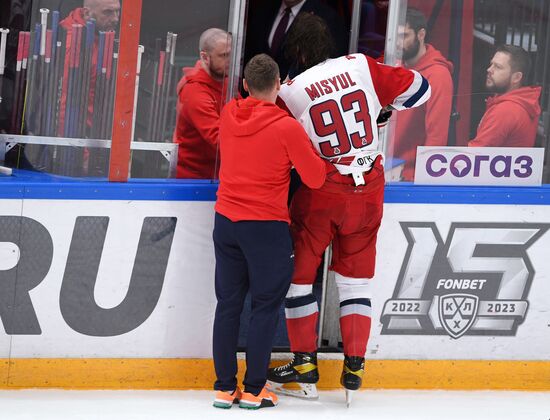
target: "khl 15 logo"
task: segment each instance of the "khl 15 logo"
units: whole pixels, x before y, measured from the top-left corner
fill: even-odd
[[[446,241],[443,240],[435,224],[430,222],[402,222],[401,227],[408,242],[408,247],[392,298],[385,302],[382,314],[382,334],[395,335],[448,335],[456,339],[464,335],[515,335],[518,327],[523,321],[528,309],[528,295],[535,273],[527,251],[549,228],[550,224],[530,223],[452,223]]]

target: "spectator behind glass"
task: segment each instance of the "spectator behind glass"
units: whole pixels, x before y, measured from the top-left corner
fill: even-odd
[[[533,147],[535,143],[539,118],[541,113],[541,109],[538,101],[541,93],[541,87],[533,86],[527,86],[527,80],[531,65],[529,55],[522,47],[510,45],[501,45],[496,51],[487,70],[486,89],[495,95],[486,100],[486,110],[479,124],[476,137],[469,142],[467,146],[518,147]]]
[[[331,32],[335,47],[331,54],[332,58],[348,53],[348,35],[349,29],[336,11],[319,0],[262,0],[251,3],[249,8],[245,52],[245,62],[255,55],[263,52],[274,58],[279,67],[282,80],[286,78],[291,63],[285,58],[283,47],[287,34],[299,12],[308,12],[322,17],[327,23]],[[282,28],[278,30],[281,23]],[[288,12],[284,12],[288,8]],[[288,17],[284,16],[288,13]]]
[[[398,115],[394,140],[393,153],[395,157],[405,160],[405,164],[402,175],[404,181],[410,181],[414,179],[416,152],[418,146],[446,146],[452,105],[453,84],[451,74],[453,66],[439,51],[425,41],[427,37],[427,24],[425,16],[418,10],[409,7],[407,11],[405,27],[399,27],[399,33],[402,37],[402,43],[403,63],[406,68],[414,69],[423,75],[428,81],[432,90],[431,99],[419,107],[405,111]]]
[[[200,57],[195,66],[183,69],[183,76],[177,86],[178,97],[176,126],[173,138],[174,142],[179,144],[177,174],[177,178],[200,179],[212,179],[218,177],[219,162],[217,161],[219,137],[219,116],[225,100],[225,95],[231,50],[231,37],[226,31],[216,28],[210,28],[201,34],[199,42]]]

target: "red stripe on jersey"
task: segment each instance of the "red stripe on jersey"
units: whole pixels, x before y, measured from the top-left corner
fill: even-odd
[[[342,157],[334,158],[329,159],[330,162],[334,164],[346,165],[349,166],[354,161],[355,157],[356,156],[346,156]]]

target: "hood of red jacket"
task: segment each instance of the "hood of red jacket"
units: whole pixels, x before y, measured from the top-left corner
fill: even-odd
[[[79,24],[85,26],[86,26],[86,22],[82,16],[82,14],[83,8],[77,8],[73,10],[72,10],[68,16],[60,22],[61,26],[66,29],[70,29],[72,26],[72,24]]]
[[[224,83],[216,80],[211,77],[204,69],[201,64],[201,60],[198,60],[194,67],[184,67],[182,70],[183,76],[178,83],[177,87],[177,91],[178,95],[185,84],[190,83],[199,83],[207,85],[213,89],[221,92],[223,88]],[[227,78],[225,80],[225,86],[227,86]]]
[[[539,100],[541,92],[541,87],[537,86],[525,86],[500,95],[493,96],[487,99],[487,110],[493,106],[506,102],[513,102],[521,106],[527,113],[531,119],[538,118],[541,112],[541,109],[539,104]]]
[[[426,52],[420,59],[413,68],[421,73],[426,70],[433,66],[437,66],[438,65],[446,67],[452,75],[454,65],[442,55],[439,51],[429,44],[426,44]]]
[[[236,99],[228,103],[223,111],[225,115],[224,124],[227,128],[234,136],[241,137],[249,136],[256,133],[272,123],[288,116],[289,115],[274,103],[259,100],[250,96],[245,99]]]

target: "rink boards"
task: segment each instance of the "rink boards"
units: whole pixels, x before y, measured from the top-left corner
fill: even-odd
[[[4,329],[0,334],[0,383],[5,387],[130,388],[210,388],[212,382],[211,329],[215,306],[213,289],[214,259],[211,239],[216,185],[205,182],[192,184],[151,182],[122,184],[56,182],[18,185],[14,180],[0,184],[0,256],[1,318]],[[514,189],[419,188],[400,185],[387,187],[384,221],[379,235],[376,276],[373,282],[373,331],[368,350],[368,372],[365,386],[380,388],[520,389],[550,389],[550,314],[547,307],[550,290],[550,196],[548,188]],[[321,362],[321,388],[337,388],[341,364],[336,355]]]

